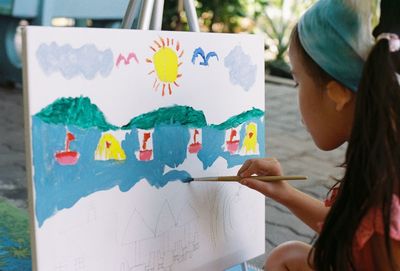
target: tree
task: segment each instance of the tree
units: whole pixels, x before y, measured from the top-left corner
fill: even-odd
[[[289,45],[290,33],[305,10],[315,2],[315,0],[306,0],[302,1],[294,0],[267,0],[267,6],[265,9],[263,16],[259,16],[258,24],[263,31],[267,36],[267,50],[274,54],[273,60],[267,61],[267,67],[272,71],[270,72],[278,71],[278,75],[287,77],[291,77],[289,65],[287,64],[286,53]]]
[[[197,0],[195,3],[197,13],[202,31],[217,32],[239,32],[246,31],[250,32],[255,25],[255,19],[261,15],[268,0]],[[183,0],[166,0],[165,2],[163,22],[163,29],[170,30],[184,30],[188,28],[186,16],[183,11]]]

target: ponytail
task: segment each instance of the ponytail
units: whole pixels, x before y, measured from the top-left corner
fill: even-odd
[[[393,194],[399,195],[400,177],[400,88],[398,80],[399,64],[395,59],[399,59],[399,52],[391,52],[390,43],[388,36],[378,40],[372,50],[365,64],[362,77],[357,94],[353,128],[349,142],[344,164],[346,171],[341,183],[337,198],[325,220],[323,228],[314,247],[313,266],[317,271],[348,270],[354,270],[352,250],[355,235],[361,221],[371,208],[377,208],[382,211],[383,217],[385,247],[389,258],[392,270],[398,270],[393,258],[390,237],[390,214]]]

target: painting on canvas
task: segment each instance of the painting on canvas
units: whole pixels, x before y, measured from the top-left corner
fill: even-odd
[[[24,83],[30,200],[32,212],[34,267],[40,270],[116,270],[120,271],[147,270],[220,270],[263,253],[264,249],[264,200],[262,196],[236,183],[224,184],[216,183],[182,182],[192,177],[234,175],[245,159],[265,156],[264,88],[263,38],[253,35],[243,35],[72,28],[27,27],[24,31]]]

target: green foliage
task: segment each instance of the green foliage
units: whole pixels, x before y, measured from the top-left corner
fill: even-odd
[[[379,23],[380,7],[380,1],[378,0],[373,0],[372,3],[372,27],[374,27]]]
[[[10,268],[17,264],[18,264],[18,259],[29,260],[31,254],[30,250],[29,229],[29,222],[27,213],[11,205],[2,199],[0,199],[0,266],[0,270],[7,267],[7,270],[18,270]]]
[[[288,48],[289,44],[290,33],[305,10],[315,2],[315,0],[306,0],[302,1],[294,0],[267,0],[268,7],[265,10],[264,16],[260,17],[259,22],[260,27],[267,35],[271,42],[268,46],[275,46],[275,58],[278,60],[283,60],[285,53]]]
[[[268,0],[195,0],[197,15],[199,19],[202,31],[219,32],[231,32],[250,31],[254,24],[253,18],[254,19],[261,15]],[[183,10],[183,1],[170,0],[166,0],[164,8],[163,29],[170,30],[186,30],[188,29],[186,16]],[[242,23],[242,19],[247,22]]]
[[[0,199],[0,229],[4,230],[9,232],[9,237],[14,241],[19,243],[21,242],[25,242],[28,235],[29,237],[28,217],[27,213],[13,206],[6,202],[2,199]]]

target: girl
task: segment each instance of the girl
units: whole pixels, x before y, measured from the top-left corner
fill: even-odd
[[[317,146],[323,150],[331,150],[348,141],[348,147],[344,163],[345,173],[341,181],[332,189],[330,197],[325,204],[297,190],[286,182],[272,183],[263,183],[251,178],[252,174],[263,175],[282,175],[282,170],[278,161],[271,158],[248,160],[237,173],[243,177],[242,183],[285,205],[297,216],[320,235],[313,246],[299,242],[291,242],[280,245],[271,252],[264,267],[269,271],[280,270],[400,270],[400,77],[400,0],[382,0],[380,23],[373,33],[377,38],[375,44],[371,44],[369,28],[370,0],[320,0],[303,16],[292,34],[289,55],[293,70],[293,75],[299,86],[299,103],[303,121]]]

